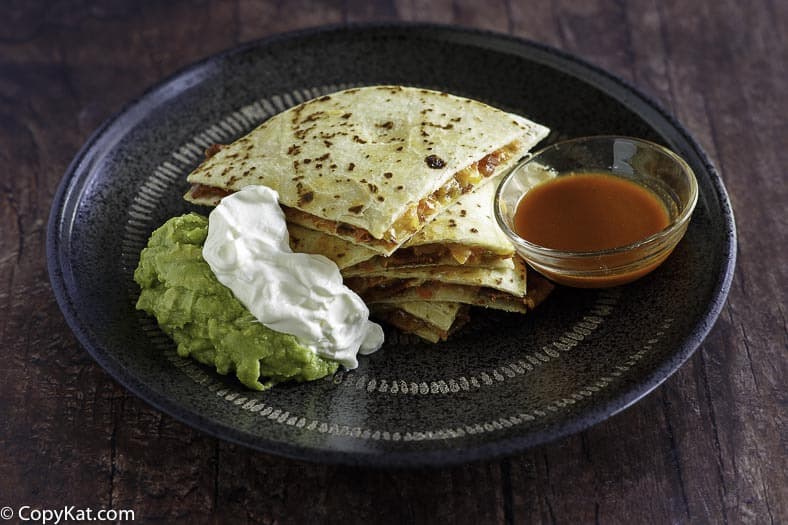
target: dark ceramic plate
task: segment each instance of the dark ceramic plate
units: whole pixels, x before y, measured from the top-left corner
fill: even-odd
[[[155,407],[210,434],[271,453],[317,461],[385,465],[446,464],[510,453],[585,429],[627,407],[660,384],[688,358],[713,325],[726,296],[734,266],[735,232],[731,209],[722,182],[700,147],[679,124],[644,95],[607,73],[551,48],[504,36],[433,26],[370,26],[307,31],[264,40],[212,57],[179,73],[134,102],[95,133],[70,166],[54,201],[48,232],[49,267],[53,288],[65,317],[82,344],[113,377]],[[149,233],[170,217],[191,209],[180,197],[186,189],[185,174],[199,162],[206,146],[240,136],[271,115],[308,98],[347,86],[392,83],[434,88],[484,101],[529,117],[555,130],[550,139],[596,134],[625,134],[649,139],[670,147],[687,160],[699,178],[700,198],[686,237],[662,268],[633,285],[606,291],[557,290],[534,314],[524,316],[474,310],[472,323],[445,343],[433,346],[389,330],[383,350],[361,361],[360,368],[309,384],[282,385],[264,393],[249,392],[232,379],[176,356],[172,345],[151,320],[133,309],[138,292],[131,276]]]

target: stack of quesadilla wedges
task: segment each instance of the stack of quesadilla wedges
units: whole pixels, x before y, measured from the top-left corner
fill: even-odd
[[[552,288],[548,281],[527,270],[524,262],[516,254],[512,245],[492,218],[492,205],[497,180],[493,181],[464,196],[428,224],[391,256],[385,257],[340,239],[330,239],[330,248],[325,245],[327,237],[299,227],[291,228],[291,245],[298,251],[323,254],[338,263],[347,285],[361,295],[375,315],[405,331],[434,342],[444,339],[468,319],[467,306],[472,305],[523,313],[533,308],[547,296]],[[453,313],[449,323],[436,324],[434,318],[447,318],[446,312]]]
[[[263,184],[277,190],[286,215],[293,250],[324,255],[338,264],[346,283],[366,301],[373,315],[405,331],[434,342],[442,340],[469,319],[469,305],[521,312],[531,309],[549,293],[550,283],[528,272],[493,217],[493,196],[500,177],[548,133],[548,128],[473,100],[434,91],[396,86],[374,86],[347,90],[314,99],[276,115],[233,144],[212,148],[206,160],[187,177],[192,186],[184,198],[199,204],[215,205],[223,196],[250,184]]]

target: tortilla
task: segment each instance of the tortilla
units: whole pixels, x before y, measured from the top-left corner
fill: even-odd
[[[374,310],[384,304],[395,305],[414,301],[443,303],[452,302],[512,312],[525,313],[535,308],[547,298],[554,288],[552,283],[534,272],[528,272],[528,291],[525,297],[518,297],[490,288],[443,283],[431,281],[426,281],[420,284],[400,289],[393,293],[383,288],[368,290],[364,295],[365,302]]]
[[[427,303],[418,301],[393,304],[380,304],[371,306],[371,315],[394,326],[404,333],[414,334],[432,343],[436,343],[447,339],[449,335],[469,321],[468,306],[454,303]],[[430,305],[441,305],[437,310]]]
[[[287,224],[290,237],[290,247],[296,252],[323,255],[331,260],[342,270],[377,256],[378,253],[363,246],[355,245],[345,240],[294,224]]]
[[[509,239],[499,227],[493,215],[493,201],[497,186],[502,177],[496,176],[472,192],[462,196],[453,204],[437,216],[396,251],[388,257],[379,256],[362,262],[350,271],[357,274],[364,272],[372,272],[383,267],[413,267],[431,265],[461,265],[487,267],[499,267],[506,266],[505,260],[513,257],[515,250]]]
[[[511,263],[506,260],[514,256],[514,248],[493,217],[492,209],[494,196],[500,177],[491,177],[491,181],[465,195],[437,216],[401,247],[389,256],[383,256],[370,249],[333,236],[327,235],[296,225],[290,224],[291,245],[294,250],[306,253],[325,255],[343,269],[348,269],[348,275],[359,275],[376,272],[384,268],[463,265],[492,268],[497,267],[511,267]]]
[[[416,301],[408,301],[397,303],[397,307],[406,312],[425,321],[442,330],[447,331],[451,328],[455,321],[459,312],[468,308],[464,305],[459,303],[449,302],[427,302],[418,300]]]
[[[290,222],[335,235],[385,254],[390,254],[421,228],[430,219],[488,177],[501,172],[547,135],[548,128],[473,100],[429,90],[397,86],[373,86],[347,90],[310,100],[273,117],[239,140],[229,145],[212,148],[209,157],[187,177],[193,185],[185,197],[188,201],[214,205],[225,195],[252,183],[266,185],[279,192],[280,201]]]
[[[374,271],[364,271],[357,274],[352,267],[344,270],[343,275],[346,285],[364,297],[370,289],[388,288],[393,291],[392,285],[398,289],[413,286],[421,286],[426,282],[436,282],[489,288],[497,290],[519,297],[524,297],[526,293],[526,267],[524,262],[518,257],[506,260],[507,266],[491,268],[458,266],[437,266],[406,268],[380,268]]]

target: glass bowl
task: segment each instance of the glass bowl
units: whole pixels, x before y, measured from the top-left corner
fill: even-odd
[[[576,287],[591,288],[611,287],[631,282],[651,272],[667,258],[684,235],[698,198],[698,187],[693,171],[685,161],[673,152],[657,144],[636,138],[613,136],[597,136],[568,140],[546,147],[522,161],[501,181],[495,196],[494,211],[497,222],[513,243],[518,254],[536,271],[557,283]],[[596,251],[563,251],[540,246],[524,239],[515,232],[514,217],[520,200],[533,187],[554,178],[583,172],[590,173],[605,173],[629,180],[647,188],[661,200],[669,214],[669,225],[659,232],[625,246]]]

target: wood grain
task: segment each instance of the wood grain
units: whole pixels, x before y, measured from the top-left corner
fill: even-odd
[[[788,47],[785,40],[788,4],[774,1],[646,1],[495,0],[490,2],[402,0],[264,1],[36,1],[2,3],[0,33],[0,202],[0,335],[4,356],[0,370],[0,506],[133,508],[140,522],[290,523],[319,522],[416,523],[788,523],[787,377],[786,264],[788,258],[787,189],[782,170],[788,163]],[[717,324],[694,357],[654,393],[630,409],[581,434],[504,459],[443,469],[400,471],[313,465],[261,454],[204,435],[152,409],[113,382],[78,345],[61,316],[47,283],[44,240],[49,206],[62,173],[82,143],[101,122],[155,82],[194,61],[238,43],[289,30],[323,24],[372,20],[434,21],[507,32],[565,49],[617,74],[660,101],[696,136],[721,171],[735,208],[739,238],[738,266],[729,299]]]

